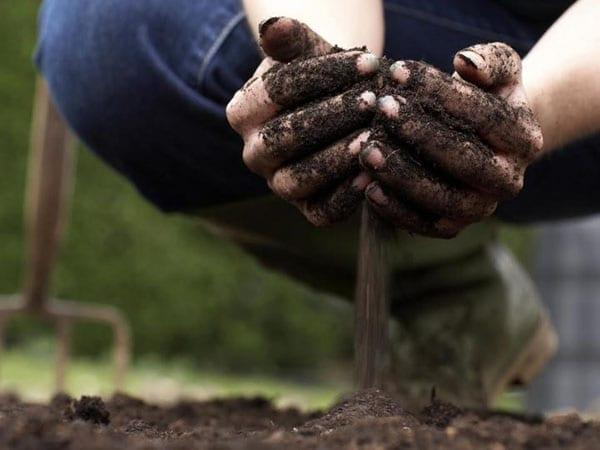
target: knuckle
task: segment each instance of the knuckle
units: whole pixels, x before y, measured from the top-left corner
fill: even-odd
[[[245,144],[243,149],[242,156],[243,161],[246,166],[252,171],[256,173],[258,169],[256,165],[256,155],[251,145]]]
[[[471,198],[462,197],[458,199],[452,204],[443,210],[441,212],[455,218],[474,220],[482,218],[485,210],[482,206],[483,206],[479,200]]]
[[[229,102],[226,107],[226,117],[229,123],[233,129],[239,132],[240,131],[243,119],[240,109],[239,90]]]
[[[276,172],[271,181],[271,189],[280,197],[289,201],[300,199],[302,193],[299,185],[296,179],[294,178],[289,170],[283,169]]]
[[[306,208],[303,212],[305,217],[313,226],[321,228],[326,226],[331,225],[332,222],[328,214],[324,213],[323,211],[310,208]]]
[[[544,144],[544,140],[541,128],[536,122],[530,134],[530,147],[535,157],[543,148]]]
[[[488,175],[478,186],[481,191],[488,192],[495,198],[503,200],[513,198],[519,193],[523,186],[523,175],[524,171],[518,157],[511,157],[509,158],[496,156],[494,159],[494,167],[489,171]]]
[[[379,58],[375,55],[371,53],[367,52],[359,52],[358,56],[353,55],[356,59],[355,63],[359,74],[365,76],[371,75],[377,72],[379,68],[380,64]]]
[[[514,177],[514,178],[510,184],[507,193],[506,197],[510,199],[510,198],[514,198],[517,197],[522,190],[524,186],[524,178],[522,174],[519,175]]]
[[[245,144],[242,153],[242,158],[245,165],[252,171],[260,175],[263,175],[265,171],[265,166],[264,161],[265,157],[264,152],[264,142],[260,136],[260,133],[253,133],[245,140]]]
[[[506,200],[514,198],[519,194],[523,187],[523,176],[520,174],[514,174],[511,178],[506,180],[501,184],[496,187],[496,197],[501,200]]]
[[[512,182],[512,192],[511,192],[514,196],[518,195],[523,188],[524,186],[524,169],[523,169],[519,171],[519,173],[514,176]]]
[[[489,198],[489,196],[478,193],[462,202],[462,206],[463,218],[469,220],[474,221],[472,220],[478,221],[490,216],[493,214],[497,206],[497,202]]]
[[[376,107],[377,99],[376,94],[372,91],[366,90],[359,95],[357,105],[358,109],[362,111],[372,110]]]

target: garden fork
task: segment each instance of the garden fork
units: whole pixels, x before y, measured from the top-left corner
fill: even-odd
[[[17,315],[27,315],[36,317],[55,324],[57,334],[56,389],[59,393],[64,390],[66,369],[69,357],[72,324],[76,321],[86,321],[106,324],[112,328],[114,339],[115,389],[122,390],[130,355],[130,338],[128,323],[118,309],[111,307],[58,300],[49,298],[49,286],[51,275],[68,212],[68,204],[71,196],[73,176],[73,147],[74,141],[49,95],[46,83],[40,77],[37,82],[33,118],[26,204],[25,212],[26,246],[23,293],[0,298],[0,357],[3,349],[4,334],[7,321]]]

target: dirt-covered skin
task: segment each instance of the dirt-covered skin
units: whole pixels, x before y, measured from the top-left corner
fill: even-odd
[[[10,396],[0,397],[0,448],[22,450],[165,449],[169,450],[228,449],[320,449],[487,450],[597,450],[600,439],[600,423],[585,421],[576,415],[558,416],[544,420],[538,417],[501,414],[490,412],[467,412],[437,401],[417,415],[409,414],[396,402],[377,391],[365,391],[348,398],[324,413],[306,414],[294,409],[277,410],[265,399],[237,399],[202,402],[183,402],[167,407],[158,407],[121,394],[104,403],[99,398],[86,398],[78,402],[65,396],[58,397],[49,405],[25,404]],[[88,410],[85,414],[72,414],[82,402]],[[108,413],[108,421],[98,419]]]
[[[495,53],[495,65],[485,73],[477,72],[481,84],[491,86],[487,92],[456,75],[450,76],[423,62],[403,61],[393,64],[390,70],[392,80],[379,89],[379,106],[375,124],[386,131],[371,140],[360,155],[362,164],[376,181],[367,188],[366,196],[376,211],[398,227],[420,234],[439,237],[452,237],[467,225],[489,216],[496,210],[497,202],[514,197],[522,189],[525,167],[534,160],[542,145],[541,133],[523,94],[520,79],[520,61],[514,50],[503,44],[488,44],[468,48],[458,53],[457,59],[470,64],[454,63],[463,76],[475,76],[470,73],[472,62],[488,52]],[[473,57],[474,47],[481,53]],[[471,59],[459,57],[468,54]]]
[[[318,225],[325,225],[347,218],[364,198],[364,190],[371,179],[361,172],[358,162],[358,154],[367,138],[362,132],[371,122],[375,113],[376,97],[368,81],[378,73],[380,62],[378,58],[364,49],[343,50],[332,46],[303,24],[289,18],[274,18],[263,23],[260,29],[261,45],[269,57],[264,60],[250,80],[235,95],[227,107],[227,116],[231,125],[244,139],[243,159],[249,169],[264,177],[274,192],[297,206],[311,223]]]
[[[316,225],[327,225],[350,216],[365,197],[378,214],[398,227],[414,233],[440,237],[452,237],[466,226],[493,214],[498,202],[514,197],[522,189],[525,170],[541,150],[543,143],[540,129],[528,104],[521,78],[521,60],[515,51],[503,43],[479,44],[460,50],[453,59],[456,73],[452,76],[420,61],[399,61],[393,64],[385,58],[377,58],[363,48],[348,50],[333,47],[305,25],[288,18],[272,18],[261,26],[261,44],[268,56],[252,78],[233,98],[227,109],[228,120],[244,139],[243,159],[249,168],[266,179],[274,193],[297,206],[310,222]],[[343,205],[335,205],[335,199],[344,199]]]
[[[278,29],[286,27],[285,18],[277,17],[272,17],[262,22],[259,26],[259,35],[261,39],[263,49],[274,59],[281,62],[289,62],[299,57],[308,57],[322,55],[328,53],[332,47],[310,28],[304,24],[300,23],[297,27],[288,28],[289,32],[280,33]],[[275,40],[264,39],[270,34],[277,34],[281,39]]]

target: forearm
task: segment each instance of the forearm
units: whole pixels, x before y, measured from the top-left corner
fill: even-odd
[[[243,4],[246,11],[251,28],[257,37],[258,24],[269,17],[278,16],[288,16],[299,20],[305,23],[331,43],[344,48],[349,48],[366,45],[371,52],[381,55],[383,51],[384,41],[384,30],[383,7],[381,0],[346,0],[342,3],[338,0],[243,0]]]
[[[600,3],[596,0],[580,0],[565,13],[546,33],[526,57],[524,61],[523,79],[526,90],[534,112],[542,127],[544,138],[544,151],[550,151],[585,136],[600,131],[600,28],[598,24],[600,17]]]

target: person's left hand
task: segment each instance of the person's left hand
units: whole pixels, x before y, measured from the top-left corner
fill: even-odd
[[[513,197],[522,189],[525,170],[541,150],[543,143],[541,130],[529,106],[521,79],[521,60],[513,49],[502,43],[474,45],[459,52],[454,57],[455,75],[451,76],[423,63],[408,61],[395,63],[390,69],[394,85],[378,99],[378,106],[388,137],[371,141],[360,153],[361,164],[376,181],[366,188],[366,198],[375,211],[398,227],[417,234],[448,238],[454,236],[463,228],[492,214],[499,201]]]

